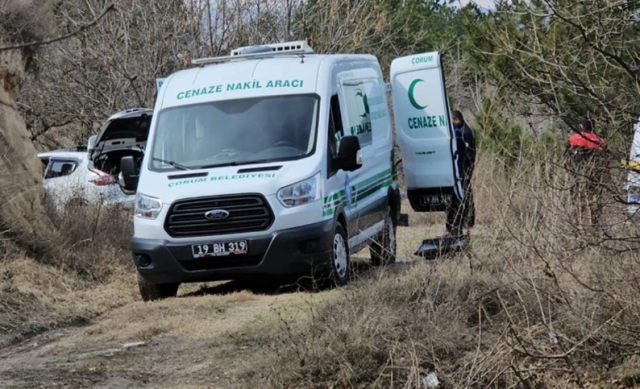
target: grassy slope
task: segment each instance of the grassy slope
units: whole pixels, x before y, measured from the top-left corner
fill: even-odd
[[[0,346],[15,342],[29,336],[61,325],[83,323],[104,312],[132,301],[137,297],[135,274],[130,260],[129,247],[131,228],[128,214],[118,209],[73,209],[68,214],[53,218],[53,224],[60,226],[61,232],[57,241],[50,244],[50,255],[35,261],[9,241],[0,242],[4,250],[4,254],[0,261]]]
[[[484,154],[476,178],[478,218],[470,252],[432,262],[416,260],[409,255],[424,236],[441,233],[442,215],[411,215],[411,227],[400,228],[400,264],[389,269],[358,273],[363,277],[341,291],[332,291],[322,303],[305,303],[306,298],[251,298],[245,293],[222,296],[188,297],[158,304],[135,303],[108,315],[70,339],[69,352],[73,356],[75,342],[83,339],[87,347],[114,336],[122,340],[153,339],[164,347],[162,355],[176,355],[170,365],[187,363],[198,342],[183,343],[200,333],[213,350],[198,352],[199,358],[221,358],[232,367],[214,370],[242,387],[422,387],[422,377],[434,370],[444,387],[587,387],[587,383],[598,382],[600,387],[633,387],[640,376],[636,354],[640,353],[638,259],[635,253],[617,253],[611,249],[631,248],[629,241],[595,241],[592,231],[577,233],[577,217],[564,192],[539,183],[553,175],[534,163],[516,169],[510,182],[494,158]],[[0,325],[15,335],[81,321],[138,299],[127,253],[129,232],[121,227],[129,222],[108,211],[98,222],[101,233],[94,235],[95,217],[75,215],[65,221],[66,238],[58,244],[68,250],[57,263],[46,265],[22,257],[18,251],[9,251],[1,266]],[[621,208],[612,205],[607,208],[608,235],[639,235],[632,225],[620,224]],[[201,382],[211,382],[216,376],[194,368]],[[242,319],[243,313],[264,312],[272,303],[275,309]],[[214,326],[224,325],[224,336],[215,335]],[[158,334],[169,336],[162,342]]]
[[[282,321],[279,336],[272,340],[271,352],[256,358],[251,370],[259,372],[248,385],[299,388],[320,388],[423,387],[422,378],[432,371],[437,374],[442,387],[543,388],[589,387],[610,388],[640,386],[640,367],[637,355],[640,351],[640,289],[637,279],[640,269],[637,254],[615,252],[635,247],[630,241],[597,240],[601,235],[592,230],[577,231],[579,219],[565,191],[540,184],[544,180],[558,188],[562,182],[547,170],[533,163],[515,169],[510,183],[494,159],[484,155],[475,182],[480,227],[474,231],[472,247],[469,252],[434,262],[421,261],[415,266],[393,270],[384,277],[366,279],[346,290],[344,296],[313,312],[309,322]],[[613,203],[606,208],[605,233],[618,237],[639,235],[633,226],[623,221],[623,209]],[[400,229],[405,241],[404,253],[411,252],[422,237],[426,221],[436,221],[434,216],[411,215],[413,227]]]

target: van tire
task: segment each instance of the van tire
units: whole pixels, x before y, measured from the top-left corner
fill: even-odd
[[[164,299],[177,296],[177,292],[180,284],[178,283],[164,284],[152,284],[148,282],[142,277],[138,273],[138,283],[140,294],[144,302],[145,301],[152,301]]]
[[[387,265],[395,263],[397,252],[397,226],[394,221],[392,208],[388,206],[386,217],[385,217],[383,230],[374,238],[373,242],[369,245],[370,249],[371,261],[374,266]]]
[[[348,243],[347,235],[343,225],[337,222],[332,239],[332,247],[329,267],[330,269],[330,281],[333,286],[343,287],[350,282],[352,269],[351,268]]]

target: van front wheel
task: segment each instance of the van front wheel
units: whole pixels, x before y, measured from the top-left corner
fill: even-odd
[[[348,245],[345,229],[339,222],[336,226],[332,242],[332,250],[330,267],[331,269],[331,279],[334,285],[339,286],[344,286],[350,281],[351,273]]]
[[[140,293],[143,301],[151,301],[163,299],[177,296],[177,292],[180,284],[178,283],[166,284],[152,284],[148,282],[141,277],[138,273],[138,284]]]
[[[383,230],[374,238],[370,245],[370,249],[371,261],[374,266],[387,265],[394,263],[396,259],[397,244],[396,237],[397,226],[394,222],[393,215],[393,209],[389,206],[385,217]]]

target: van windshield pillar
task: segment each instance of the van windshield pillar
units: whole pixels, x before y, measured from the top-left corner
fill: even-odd
[[[328,131],[328,148],[329,152],[328,159],[328,177],[332,176],[338,171],[333,166],[332,161],[338,156],[339,142],[344,135],[339,100],[337,94],[334,94],[331,98]]]

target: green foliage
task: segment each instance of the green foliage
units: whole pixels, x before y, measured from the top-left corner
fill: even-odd
[[[390,28],[398,33],[394,40],[395,46],[401,48],[400,54],[410,54],[411,51],[416,52],[439,50],[445,50],[457,37],[456,25],[458,14],[455,9],[438,0],[429,1],[417,0],[389,0],[386,7],[392,16]]]
[[[504,94],[517,94],[533,97],[561,119],[571,128],[575,128],[579,116],[589,116],[599,123],[599,133],[608,139],[619,137],[628,140],[631,134],[632,124],[640,113],[640,102],[637,97],[639,87],[638,74],[635,70],[640,42],[638,38],[636,16],[637,6],[622,7],[607,0],[596,0],[588,3],[569,0],[534,0],[529,2],[518,1],[497,3],[497,12],[479,19],[470,14],[465,15],[466,36],[471,62],[487,81],[507,85]],[[523,106],[522,111],[526,111],[529,107]]]
[[[489,99],[485,99],[482,104],[482,109],[474,116],[479,127],[474,131],[477,139],[478,148],[488,150],[502,162],[507,170],[515,168],[516,164],[525,159],[547,156],[550,152],[558,155],[562,151],[563,139],[556,132],[548,130],[539,135],[528,132],[520,125],[506,118],[497,104]]]
[[[475,131],[477,139],[478,148],[482,148],[490,151],[495,154],[504,162],[506,166],[512,166],[517,162],[522,145],[526,141],[524,133],[520,126],[505,119],[495,105],[489,99],[485,99],[482,105],[482,109],[476,115],[476,120],[479,128]]]
[[[316,51],[329,53],[340,52],[371,53],[378,57],[386,74],[391,61],[399,56],[428,51],[445,51],[453,46],[459,38],[462,20],[459,11],[442,0],[378,0],[374,1],[358,0],[343,1],[331,0],[312,0],[305,3],[304,9],[296,17],[295,34],[298,39],[307,39]]]

